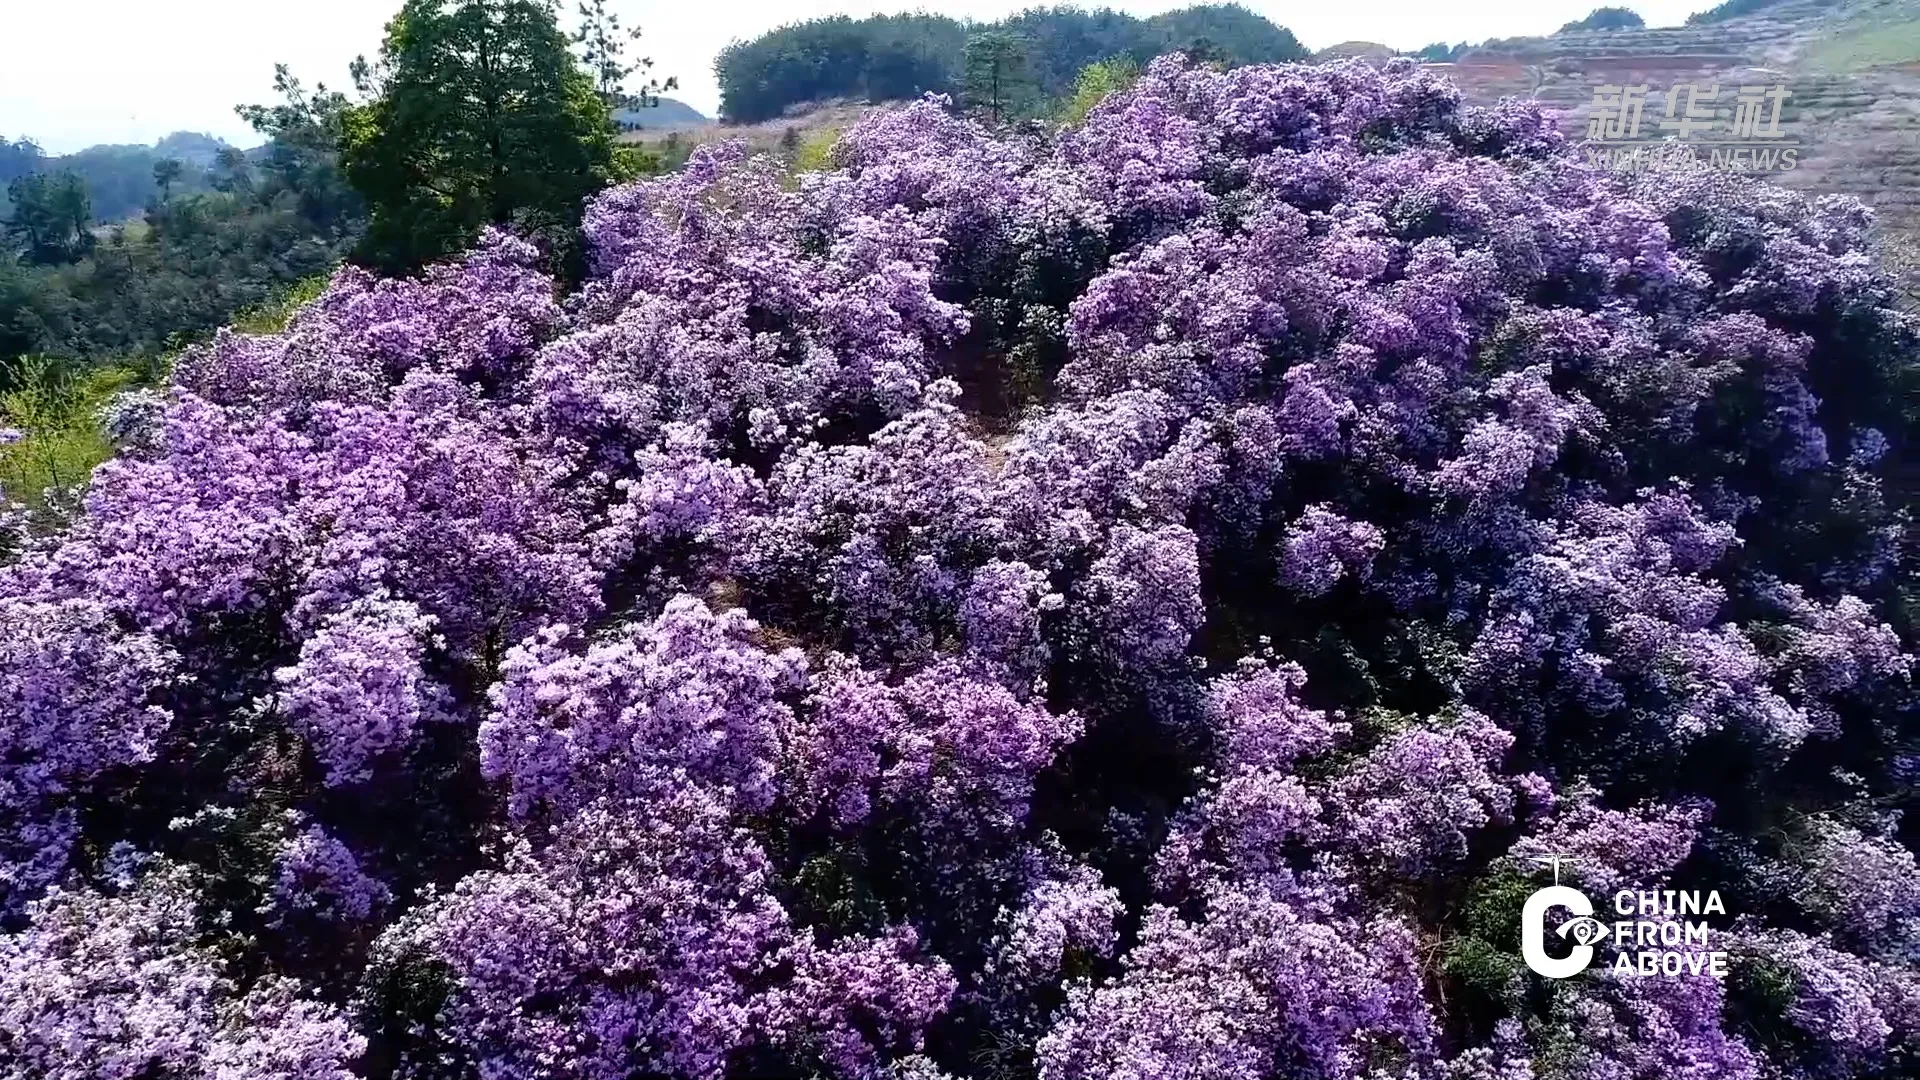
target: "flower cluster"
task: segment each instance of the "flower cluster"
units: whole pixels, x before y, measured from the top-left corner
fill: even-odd
[[[280,334],[226,334],[181,356],[169,388],[117,402],[109,421],[123,452],[93,475],[84,510],[60,536],[5,545],[0,587],[0,1075],[19,1076],[662,1078],[1373,1080],[1807,1080],[1911,1076],[1920,1065],[1920,908],[1911,813],[1920,767],[1911,504],[1917,329],[1871,266],[1867,211],[1681,165],[1628,177],[1589,169],[1531,104],[1469,108],[1446,80],[1409,63],[1218,68],[1165,57],[1067,131],[991,132],[932,99],[871,115],[841,136],[827,170],[796,176],[738,146],[703,146],[679,173],[609,189],[585,208],[586,282],[569,294],[540,272],[535,250],[502,232],[417,279],[387,282],[348,268]],[[1719,889],[1732,977],[1536,979],[1516,958],[1518,904],[1551,855],[1586,889]]]

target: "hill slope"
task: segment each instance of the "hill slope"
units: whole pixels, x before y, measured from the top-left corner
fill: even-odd
[[[661,97],[656,105],[647,108],[617,110],[614,115],[616,122],[629,130],[674,130],[698,127],[712,123],[711,119],[690,105],[672,98]]]
[[[174,132],[151,146],[139,144],[99,144],[68,155],[35,157],[23,171],[54,173],[72,170],[87,184],[93,216],[101,223],[121,222],[139,213],[157,193],[152,167],[167,158],[181,161],[186,168],[172,186],[172,193],[211,190],[207,170],[214,165],[217,154],[229,144],[208,135],[190,132]],[[0,190],[0,210],[5,209],[4,192]],[[0,189],[9,177],[0,174]]]
[[[1676,85],[1721,86],[1719,106],[1729,116],[1738,87],[1784,85],[1790,94],[1783,107],[1782,126],[1801,147],[1797,167],[1772,174],[1781,183],[1804,190],[1855,194],[1875,207],[1889,224],[1904,230],[1920,226],[1920,0],[1780,0],[1750,10],[1677,27],[1560,33],[1544,38],[1506,40],[1470,50],[1445,68],[1472,100],[1487,102],[1507,94],[1530,97],[1560,108],[1567,133],[1584,138],[1596,86],[1647,84],[1650,88],[1643,134],[1658,134],[1668,88]]]

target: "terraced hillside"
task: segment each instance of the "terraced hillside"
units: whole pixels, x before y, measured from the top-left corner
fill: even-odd
[[[1657,136],[1669,86],[1720,84],[1719,106],[1730,114],[1737,86],[1783,84],[1789,91],[1781,122],[1800,149],[1795,168],[1772,173],[1783,184],[1808,190],[1854,193],[1876,207],[1889,227],[1904,233],[1920,231],[1920,0],[1785,0],[1757,12],[1718,23],[1654,29],[1568,32],[1547,37],[1490,43],[1445,66],[1472,98],[1490,99],[1509,94],[1533,97],[1562,108],[1568,133],[1584,137],[1595,87],[1606,84],[1651,86],[1642,136]]]

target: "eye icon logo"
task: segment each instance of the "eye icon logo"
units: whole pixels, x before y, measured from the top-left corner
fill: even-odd
[[[1565,857],[1553,856],[1556,884],[1535,891],[1524,902],[1521,914],[1522,958],[1529,968],[1543,976],[1556,979],[1568,978],[1580,973],[1592,962],[1594,951],[1593,944],[1606,934],[1605,925],[1593,918],[1594,906],[1585,894],[1570,886],[1558,884],[1559,862]],[[1554,930],[1563,939],[1571,938],[1575,943],[1568,956],[1556,959],[1548,955],[1544,947],[1547,915],[1555,908],[1565,908],[1575,917],[1559,924]]]
[[[1570,937],[1577,945],[1588,946],[1595,944],[1609,933],[1607,925],[1590,916],[1580,916],[1562,924],[1554,931],[1562,938]]]

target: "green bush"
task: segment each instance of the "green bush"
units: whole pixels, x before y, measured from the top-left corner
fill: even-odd
[[[77,378],[56,362],[37,356],[16,360],[9,372],[14,389],[0,396],[0,424],[18,436],[0,448],[0,490],[8,502],[24,504],[35,512],[64,518],[77,507],[78,497],[95,467],[112,456],[113,448],[100,426],[96,413],[115,394],[139,382],[142,373],[130,366],[105,366],[89,370]]]
[[[1138,79],[1140,72],[1139,64],[1127,55],[1086,65],[1077,76],[1072,95],[1065,100],[1058,112],[1057,119],[1066,126],[1076,126],[1084,122],[1091,111],[1113,94],[1126,90]]]

